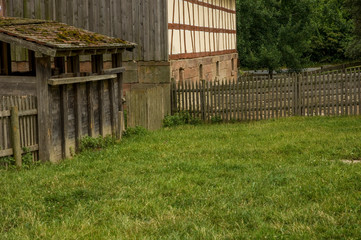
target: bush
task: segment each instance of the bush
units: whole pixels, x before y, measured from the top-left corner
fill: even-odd
[[[164,118],[163,122],[163,126],[166,127],[174,127],[176,126],[188,124],[193,125],[198,125],[202,123],[202,121],[201,119],[192,117],[189,113],[190,112],[180,112],[173,115],[169,115]]]
[[[211,123],[214,124],[219,124],[223,122],[222,118],[220,117],[222,116],[215,116],[211,118]]]
[[[32,154],[28,148],[23,148],[22,161],[22,168],[25,169],[30,169],[38,162],[35,162],[34,163]],[[15,160],[14,157],[10,156],[6,156],[8,157],[4,157],[0,158],[0,168],[9,169],[14,169],[16,168],[15,164]]]
[[[116,141],[111,135],[105,137],[99,136],[97,138],[93,138],[88,136],[83,137],[80,142],[80,151],[95,149],[102,149],[109,146],[114,145]]]
[[[137,126],[133,128],[127,128],[123,135],[125,137],[142,136],[144,136],[148,134],[148,130],[141,126]]]

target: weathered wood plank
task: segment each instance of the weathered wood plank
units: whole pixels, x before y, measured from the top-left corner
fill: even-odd
[[[37,87],[37,95],[39,104],[38,105],[38,120],[39,142],[39,156],[40,160],[45,161],[51,160],[51,117],[50,113],[49,104],[52,101],[49,97],[48,84],[48,80],[51,75],[51,61],[50,57],[44,57],[42,58],[36,58]]]
[[[114,74],[110,74],[108,75],[103,75],[87,76],[81,77],[63,78],[51,78],[48,80],[48,84],[52,86],[56,86],[60,85],[71,84],[84,83],[89,82],[102,81],[112,79],[116,79],[118,75]]]

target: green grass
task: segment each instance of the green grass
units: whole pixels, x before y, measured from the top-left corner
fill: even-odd
[[[121,143],[102,151],[89,151],[58,165],[46,164],[30,170],[16,171],[0,171],[0,239],[261,239],[361,239],[361,164],[344,164],[341,159],[361,159],[361,117],[345,117],[341,118],[295,118],[239,124],[219,125],[184,126],[173,129],[165,129],[150,133],[144,136],[128,138]]]

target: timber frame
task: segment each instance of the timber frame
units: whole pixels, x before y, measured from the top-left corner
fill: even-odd
[[[35,94],[37,98],[38,106],[37,112],[38,118],[38,133],[39,159],[43,161],[50,161],[55,162],[61,159],[71,157],[73,148],[75,152],[80,149],[80,141],[82,137],[87,135],[93,137],[98,135],[105,136],[110,134],[120,138],[124,127],[123,110],[123,81],[122,52],[131,51],[135,48],[136,44],[79,29],[58,22],[15,18],[0,18],[0,76],[0,83],[7,78],[22,78],[24,82],[30,79],[35,88]],[[16,73],[11,71],[11,63],[10,44],[15,44],[29,50],[29,72],[23,73]],[[80,72],[80,55],[91,55],[92,73]],[[103,54],[112,54],[112,69],[103,69]],[[63,33],[71,33],[64,37]],[[40,32],[34,32],[34,28]],[[63,38],[59,40],[59,36]]]

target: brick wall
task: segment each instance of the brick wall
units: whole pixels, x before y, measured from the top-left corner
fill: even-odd
[[[228,79],[237,77],[237,66],[238,54],[226,54],[222,55],[209,57],[190,59],[171,60],[171,76],[177,81],[186,80],[197,81],[202,78],[208,81],[227,78]],[[218,63],[218,74],[217,71],[217,61]]]

